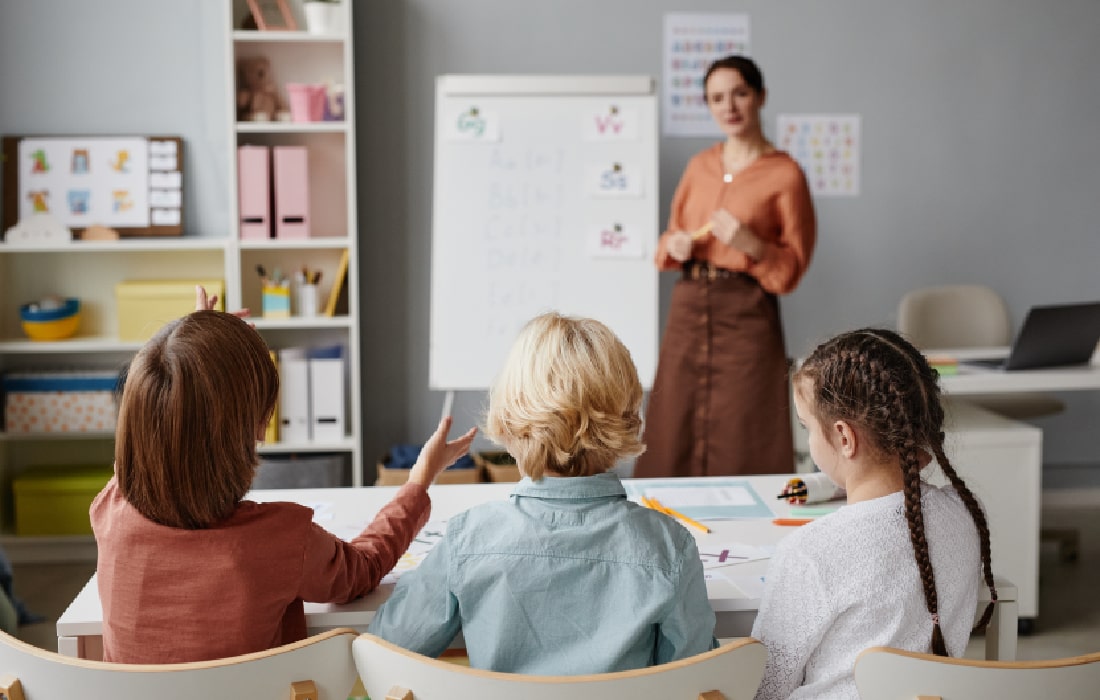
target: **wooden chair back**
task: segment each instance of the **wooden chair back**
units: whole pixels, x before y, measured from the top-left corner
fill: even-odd
[[[1100,695],[1100,653],[1045,661],[1019,662],[1001,662],[946,658],[882,647],[875,647],[862,652],[855,663],[855,679],[861,700],[1076,700]]]
[[[758,640],[746,638],[696,656],[649,668],[604,674],[573,676],[543,676],[503,673],[474,669],[415,654],[370,634],[362,634],[353,642],[352,652],[362,682],[372,700],[452,700],[456,698],[475,698],[479,700],[704,700],[752,700],[762,678],[767,650]]]
[[[0,697],[4,700],[60,700],[66,698],[99,697],[114,700],[237,700],[245,697],[251,700],[346,700],[357,679],[350,646],[358,633],[351,629],[337,629],[267,651],[211,661],[158,665],[133,665],[84,660],[65,656],[29,645],[0,631]]]

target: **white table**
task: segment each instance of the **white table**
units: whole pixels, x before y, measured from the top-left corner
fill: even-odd
[[[252,492],[250,499],[266,501],[293,501],[306,504],[329,503],[333,505],[334,519],[319,523],[331,531],[362,522],[367,514],[375,512],[392,497],[395,487],[276,490]],[[102,658],[102,612],[94,575],[58,620],[58,651],[62,654],[84,658]],[[716,636],[722,638],[748,636],[760,601],[724,579],[716,578],[707,582],[709,598],[717,616]],[[392,584],[384,584],[370,594],[346,605],[305,603],[305,611],[310,634],[337,627],[349,627],[365,631],[377,609],[392,591]],[[712,532],[707,534],[691,528],[703,552],[710,545],[721,545],[735,542],[757,545],[775,544],[794,528],[775,526],[770,518],[745,520],[706,521]],[[432,519],[446,519],[484,501],[507,498],[514,485],[506,484],[438,485],[431,487],[433,506]],[[1014,659],[1016,652],[1016,589],[1009,581],[998,581],[1001,602],[995,608],[993,623],[986,635],[986,658]],[[748,477],[749,483],[780,518],[790,512],[785,503],[774,498],[790,476],[783,475]],[[741,575],[764,575],[769,560],[758,560],[719,569]]]
[[[1071,391],[1100,391],[1100,354],[1094,356],[1091,364],[1047,369],[1003,371],[994,369],[971,367],[960,365],[957,374],[941,376],[940,384],[945,393],[961,397],[968,395],[1002,393]],[[1006,357],[1010,348],[1001,346],[989,348],[935,349],[926,350],[925,355],[932,357],[938,356],[951,357],[961,360],[988,357]]]
[[[994,568],[1019,585],[1020,617],[1033,619],[1038,613],[1038,570],[1041,503],[1041,430],[1027,423],[1007,420],[996,421],[964,408],[967,396],[1015,393],[1037,393],[1100,390],[1100,355],[1099,351],[1088,365],[1030,370],[1009,371],[960,365],[957,374],[940,376],[940,384],[949,401],[949,411],[958,415],[954,458],[959,464],[960,472],[983,501],[990,521]],[[925,355],[951,357],[961,360],[986,357],[1007,357],[1010,348],[1003,347],[928,349]]]

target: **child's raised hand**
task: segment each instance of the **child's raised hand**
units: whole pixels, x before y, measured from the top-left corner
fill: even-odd
[[[423,447],[416,462],[410,471],[408,481],[428,487],[434,480],[438,474],[468,452],[477,431],[476,427],[470,429],[467,433],[452,441],[446,439],[452,424],[452,418],[446,415],[440,422],[436,430]]]
[[[217,304],[218,300],[218,295],[209,296],[204,287],[200,285],[196,285],[196,310],[213,310]],[[232,314],[240,318],[246,318],[250,316],[250,310],[246,308],[232,312]]]

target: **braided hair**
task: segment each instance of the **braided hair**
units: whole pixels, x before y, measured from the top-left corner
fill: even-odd
[[[842,334],[818,346],[795,374],[795,379],[805,381],[809,391],[806,398],[814,414],[823,425],[842,420],[862,428],[872,452],[898,456],[903,479],[904,508],[914,555],[921,578],[925,602],[933,622],[931,646],[934,654],[948,656],[940,624],[935,579],[927,542],[921,500],[922,454],[929,449],[969,511],[979,533],[981,560],[984,580],[991,593],[991,600],[973,631],[982,631],[989,622],[997,595],[991,570],[990,537],[985,515],[977,500],[950,463],[944,451],[944,416],[937,374],[922,354],[900,335],[889,330],[866,328]]]

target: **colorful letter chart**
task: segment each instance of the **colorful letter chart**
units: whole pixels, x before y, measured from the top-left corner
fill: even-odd
[[[824,196],[858,196],[860,189],[860,115],[778,115],[777,124],[777,147],[785,151],[799,163],[805,174],[813,194]]]
[[[702,80],[708,66],[716,59],[731,54],[749,55],[749,16],[745,14],[716,14],[670,13],[665,15],[664,30],[664,88],[662,92],[663,134],[670,136],[721,136],[720,131],[713,121],[706,106]]]

